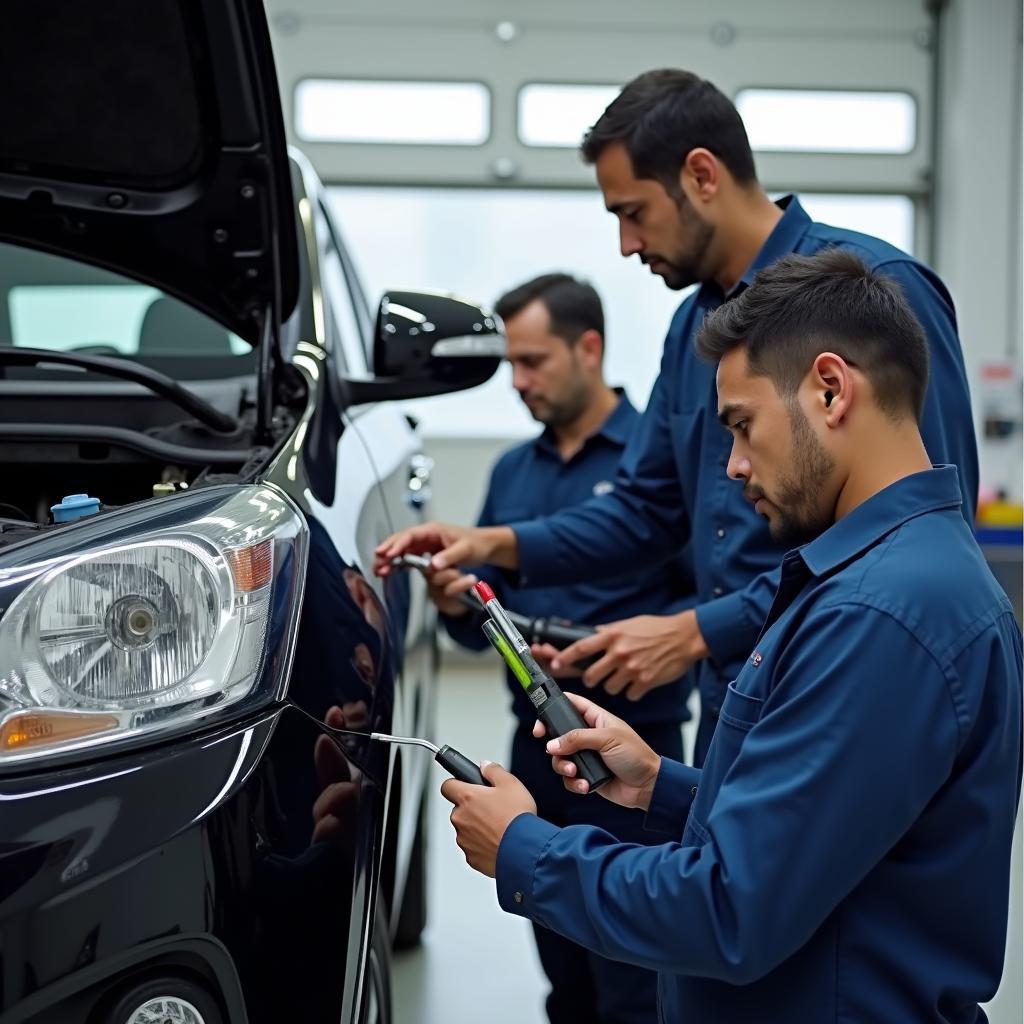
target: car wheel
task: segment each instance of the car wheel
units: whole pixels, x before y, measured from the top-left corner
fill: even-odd
[[[366,965],[362,1011],[359,1016],[360,1024],[391,1024],[392,1018],[390,941],[386,917],[379,902],[374,917],[373,938]]]
[[[135,984],[116,997],[99,1019],[102,1024],[225,1024],[222,1014],[214,998],[198,985],[180,978],[166,977]]]
[[[426,793],[421,798],[416,830],[411,850],[406,883],[395,929],[394,948],[400,950],[410,949],[418,944],[427,921],[426,804]]]

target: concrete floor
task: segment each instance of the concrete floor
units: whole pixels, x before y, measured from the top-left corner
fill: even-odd
[[[542,1008],[546,985],[535,951],[529,923],[499,910],[493,881],[470,869],[456,843],[448,818],[451,807],[437,791],[445,775],[438,769],[429,810],[428,855],[428,924],[419,948],[394,956],[393,989],[396,1024],[480,1024],[525,1024],[546,1019]],[[507,765],[513,722],[500,669],[490,657],[443,667],[439,686],[436,735],[439,742],[449,743],[476,761],[486,758]]]
[[[531,927],[525,920],[504,914],[498,906],[493,881],[469,869],[457,845],[448,818],[451,808],[434,787],[429,813],[428,878],[428,924],[419,948],[395,956],[392,973],[396,1024],[480,1024],[529,1024],[546,1021],[543,1003],[548,988],[534,948]],[[513,723],[501,670],[489,656],[474,661],[448,659],[441,673],[436,734],[440,742],[450,743],[475,760],[487,758],[507,765]],[[687,749],[692,749],[692,736],[686,736]],[[438,770],[437,787],[444,778]]]

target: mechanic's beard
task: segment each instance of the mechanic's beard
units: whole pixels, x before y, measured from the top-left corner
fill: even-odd
[[[531,415],[539,422],[554,429],[568,425],[574,422],[586,411],[591,399],[590,387],[582,375],[575,376],[568,382],[565,393],[557,399],[543,399],[536,411],[531,411]]]
[[[793,402],[789,410],[792,433],[792,459],[795,475],[780,475],[777,486],[778,501],[769,499],[778,511],[777,517],[769,520],[770,533],[775,541],[788,547],[795,547],[814,539],[833,524],[833,516],[821,506],[822,485],[834,471],[835,461],[818,439],[801,409]]]
[[[714,233],[713,225],[701,218],[685,195],[681,194],[678,205],[681,236],[690,240],[685,251],[678,254],[673,260],[663,259],[669,269],[661,274],[667,287],[673,290],[681,290],[702,282],[708,278],[707,255]]]

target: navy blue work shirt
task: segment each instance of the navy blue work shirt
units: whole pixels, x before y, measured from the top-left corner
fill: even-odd
[[[622,451],[642,418],[621,389],[616,389],[620,399],[615,409],[569,460],[563,460],[551,431],[546,429],[540,436],[503,453],[493,469],[478,524],[488,526],[550,515],[594,497],[598,508],[610,497]],[[595,624],[641,614],[664,614],[666,610],[679,611],[693,604],[693,581],[682,556],[676,556],[668,561],[597,582],[527,588],[514,584],[512,574],[491,565],[472,570],[491,585],[502,604],[523,615],[557,617],[583,624]],[[600,697],[609,711],[635,724],[687,721],[686,701],[691,687],[689,676],[652,691],[637,702],[601,692]],[[461,617],[440,616],[452,638],[466,647],[479,650],[490,647],[480,628],[482,616],[471,613]],[[522,724],[532,729],[537,713],[518,682],[507,673],[513,709]],[[595,696],[576,678],[558,680],[562,689]]]
[[[508,521],[517,534],[521,580],[532,585],[547,585],[635,570],[689,544],[696,583],[698,623],[712,658],[696,666],[703,708],[713,728],[729,680],[735,676],[766,615],[778,581],[777,571],[784,550],[772,541],[766,524],[725,474],[732,439],[717,421],[716,367],[697,357],[692,341],[706,314],[726,300],[717,284],[707,283],[683,302],[674,317],[665,344],[660,372],[645,412],[624,453],[613,494],[599,502],[591,502],[533,522]],[[811,254],[831,245],[852,251],[872,269],[896,279],[924,329],[930,353],[930,375],[920,431],[932,462],[957,465],[967,520],[973,521],[978,485],[977,452],[969,392],[951,298],[935,272],[880,239],[813,222],[794,196],[779,201],[784,214],[737,288],[751,284],[754,274],[788,253]],[[696,763],[700,762],[709,734],[703,713]]]
[[[960,510],[962,495],[953,466],[910,475],[869,499],[808,545],[784,556],[780,586],[763,631],[728,691],[703,771],[663,759],[645,823],[682,839],[656,848],[622,844],[589,825],[558,829],[528,813],[513,820],[499,846],[496,881],[501,905],[606,956],[659,971],[660,1013],[665,1022],[974,1022],[986,1019],[978,1004],[994,996],[1003,967],[1012,833],[1021,783],[1021,637],[1009,601],[987,567]]]

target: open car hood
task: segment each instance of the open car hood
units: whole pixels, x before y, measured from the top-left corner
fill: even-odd
[[[296,228],[283,122],[265,12],[261,0],[103,0],[6,0],[0,9],[0,239],[80,259],[149,283],[199,308],[254,345],[259,342],[265,310],[281,323],[296,305],[298,274]]]

